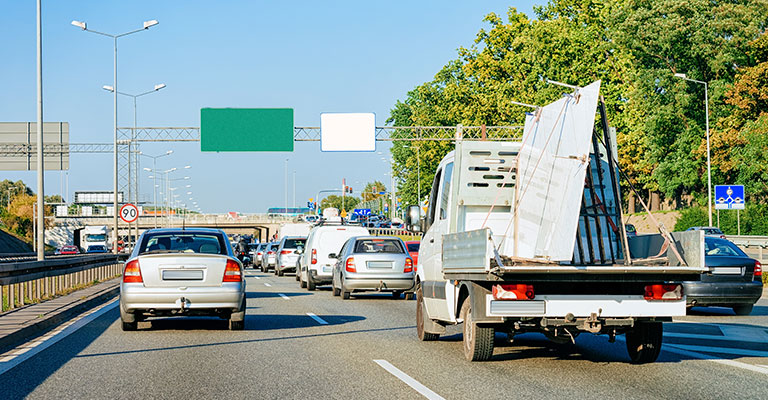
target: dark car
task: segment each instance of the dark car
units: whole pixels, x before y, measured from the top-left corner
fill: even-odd
[[[762,282],[762,268],[760,262],[749,257],[733,243],[725,239],[705,236],[705,262],[710,271],[701,274],[701,281],[683,282],[684,290],[688,306],[720,306],[732,308],[737,315],[747,315],[751,313],[753,306],[761,296],[763,287]]]
[[[86,253],[107,253],[109,252],[108,248],[104,245],[92,245],[87,247]]]

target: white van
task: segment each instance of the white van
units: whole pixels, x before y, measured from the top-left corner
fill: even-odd
[[[336,260],[327,256],[332,253],[338,253],[348,238],[356,236],[367,236],[371,234],[365,227],[344,225],[339,223],[333,224],[328,223],[314,227],[310,232],[304,250],[299,259],[300,272],[297,274],[302,288],[306,288],[311,291],[318,285],[330,284],[332,280],[332,271]]]

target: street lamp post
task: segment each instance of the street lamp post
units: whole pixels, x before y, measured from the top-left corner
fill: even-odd
[[[113,76],[113,99],[114,107],[113,111],[114,115],[113,121],[114,135],[113,139],[114,143],[113,156],[113,223],[114,227],[112,236],[113,242],[113,252],[117,253],[118,248],[117,244],[118,226],[118,202],[117,198],[118,186],[118,158],[117,149],[118,145],[117,122],[117,96],[118,92],[117,77],[117,39],[121,37],[140,32],[146,30],[151,27],[158,24],[158,20],[151,20],[143,22],[143,28],[120,34],[115,35],[88,29],[86,23],[74,20],[71,24],[85,31],[112,38],[114,43]]]
[[[156,228],[158,227],[157,222],[157,187],[156,174],[152,176],[154,176],[153,187],[154,196],[153,201],[154,227]],[[173,152],[173,150],[169,150],[164,154],[156,156],[147,155],[140,152],[139,153],[140,156],[144,156],[153,159],[153,169],[145,168],[143,170],[150,171],[156,171],[156,162],[158,158],[171,155]]]
[[[710,145],[709,122],[708,95],[708,83],[706,82],[689,78],[683,73],[677,73],[673,76],[692,82],[702,84],[704,85],[705,93],[705,114],[706,136],[707,158],[707,170],[708,192],[708,214],[709,226],[713,226],[712,219],[712,193],[711,172]]]

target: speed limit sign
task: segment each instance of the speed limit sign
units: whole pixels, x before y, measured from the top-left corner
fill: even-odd
[[[139,213],[137,206],[133,204],[128,203],[123,205],[120,209],[120,217],[124,222],[129,223],[135,222],[138,219]]]

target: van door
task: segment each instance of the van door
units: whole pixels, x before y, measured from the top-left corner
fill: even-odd
[[[453,172],[453,160],[449,158],[447,163],[436,173],[429,199],[429,207],[425,225],[429,227],[422,240],[419,259],[419,272],[423,271],[423,278],[422,287],[428,315],[434,319],[454,321],[452,302],[445,301],[453,298],[453,286],[448,284],[442,273],[442,236],[448,232],[449,222],[451,184]]]

